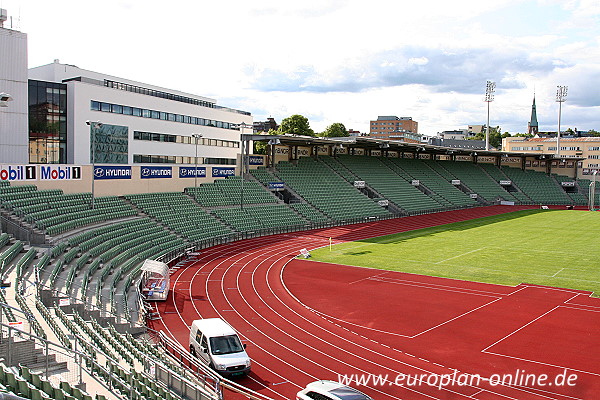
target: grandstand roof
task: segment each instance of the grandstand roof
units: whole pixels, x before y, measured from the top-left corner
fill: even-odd
[[[581,157],[563,156],[557,157],[555,153],[523,152],[507,152],[507,151],[463,149],[459,148],[432,145],[421,143],[411,143],[399,141],[382,139],[377,139],[369,137],[340,137],[330,138],[290,135],[265,135],[243,134],[242,141],[268,141],[274,139],[279,139],[281,145],[298,146],[333,146],[340,145],[356,147],[368,149],[383,149],[392,151],[415,152],[423,152],[433,154],[445,154],[464,155],[487,156],[514,157],[530,157],[543,158],[548,160],[555,159],[562,159],[566,158],[580,160],[585,159]]]

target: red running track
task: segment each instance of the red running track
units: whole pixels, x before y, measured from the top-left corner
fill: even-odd
[[[528,285],[511,287],[304,261],[294,259],[301,248],[313,249],[329,244],[329,236],[337,243],[513,211],[518,208],[494,206],[312,231],[258,238],[217,246],[190,260],[171,277],[172,288],[168,301],[157,304],[162,320],[153,322],[153,328],[164,330],[187,348],[190,323],[195,319],[218,316],[227,320],[243,337],[253,362],[252,373],[239,382],[274,399],[294,399],[296,392],[312,381],[319,379],[339,380],[338,374],[387,375],[392,381],[401,373],[414,378],[410,385],[376,384],[372,382],[359,388],[377,399],[497,399],[542,400],[595,399],[600,391],[600,332],[600,301],[589,297],[589,293]],[[509,374],[517,379],[524,374],[547,374],[553,384],[556,376],[576,374],[575,386],[537,385],[512,386],[492,384],[484,380],[465,382],[468,373],[486,377]],[[439,388],[413,381],[416,376],[425,380],[438,374],[460,378],[456,384]],[[227,392],[226,398],[237,398]]]

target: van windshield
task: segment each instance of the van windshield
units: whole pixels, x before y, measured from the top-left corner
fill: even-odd
[[[228,335],[230,336],[210,337],[210,345],[212,353],[216,355],[224,354],[228,354],[240,352],[244,350],[242,345],[237,335]]]

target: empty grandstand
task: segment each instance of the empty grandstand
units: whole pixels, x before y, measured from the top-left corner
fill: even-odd
[[[508,202],[523,204],[586,205],[590,181],[487,163],[458,162],[446,160],[340,155],[278,161],[273,167],[252,169],[247,179],[230,177],[188,188],[181,192],[158,192],[92,197],[91,193],[65,193],[59,189],[39,189],[36,185],[0,183],[3,229],[12,233],[0,233],[0,259],[3,281],[14,281],[13,289],[1,293],[3,324],[24,321],[27,334],[12,342],[35,342],[37,347],[47,346],[53,350],[39,356],[44,365],[31,361],[15,364],[13,359],[28,360],[14,349],[3,349],[5,362],[0,368],[0,383],[7,390],[28,398],[137,398],[181,398],[185,384],[195,388],[198,398],[219,398],[221,394],[214,384],[221,379],[205,369],[198,375],[170,358],[164,349],[150,341],[144,321],[152,316],[149,306],[141,302],[137,287],[142,263],[147,259],[160,259],[174,268],[181,257],[213,245],[249,237],[447,210]],[[92,394],[76,384],[80,377],[77,365],[82,365],[82,373],[96,378],[105,388]],[[180,389],[150,375],[150,367],[181,383]],[[69,377],[70,384],[56,382],[54,368]],[[6,325],[5,331],[14,336],[12,325]],[[272,182],[280,182],[282,187],[272,188]]]

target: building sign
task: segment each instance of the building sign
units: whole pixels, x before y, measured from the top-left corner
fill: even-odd
[[[471,199],[476,199],[478,198],[478,194],[476,193],[471,193],[470,196]]]
[[[473,161],[473,158],[470,156],[461,155],[457,155],[455,158],[455,161]]]
[[[248,161],[249,165],[264,165],[264,157],[262,156],[249,156]]]
[[[179,167],[179,178],[192,178],[196,177],[201,178],[205,178],[206,176],[206,167]]]
[[[0,181],[28,181],[37,179],[37,169],[36,165],[0,165]]]
[[[501,163],[504,164],[519,164],[521,163],[521,159],[516,157],[505,157],[501,158]]]
[[[275,154],[289,154],[289,148],[286,146],[276,146],[275,149]]]
[[[140,178],[143,179],[166,178],[172,178],[172,167],[156,166],[142,166],[140,169]]]
[[[451,184],[457,186],[461,184],[461,181],[457,179],[455,179],[451,181]]]
[[[575,187],[575,182],[573,181],[563,181],[562,183],[561,181],[561,186],[564,187]]]
[[[496,159],[494,158],[496,157],[485,156],[481,156],[477,158],[479,164],[480,163],[494,163]]]
[[[365,181],[354,181],[354,187],[359,188],[364,188],[366,184],[365,185]]]
[[[420,185],[420,181],[418,180],[412,180],[411,185],[415,186],[419,186]]]
[[[81,180],[81,166],[70,166],[48,165],[39,165],[40,171],[39,176],[40,180]]]
[[[284,189],[284,182],[269,182],[268,185],[268,189],[274,191],[280,191]]]
[[[379,206],[383,207],[387,207],[389,205],[389,201],[387,200],[379,200],[378,203]]]
[[[304,148],[297,148],[297,156],[309,156],[310,154],[310,149]]]
[[[372,150],[371,152],[371,156],[375,156],[380,157],[382,153],[381,150]]]
[[[212,167],[212,177],[221,177],[234,176],[235,174],[235,168],[233,167]]]
[[[132,171],[131,166],[96,166],[94,169],[94,179],[97,180],[120,179],[132,179]]]
[[[500,180],[499,183],[501,186],[508,186],[512,185],[512,182],[509,180]]]

